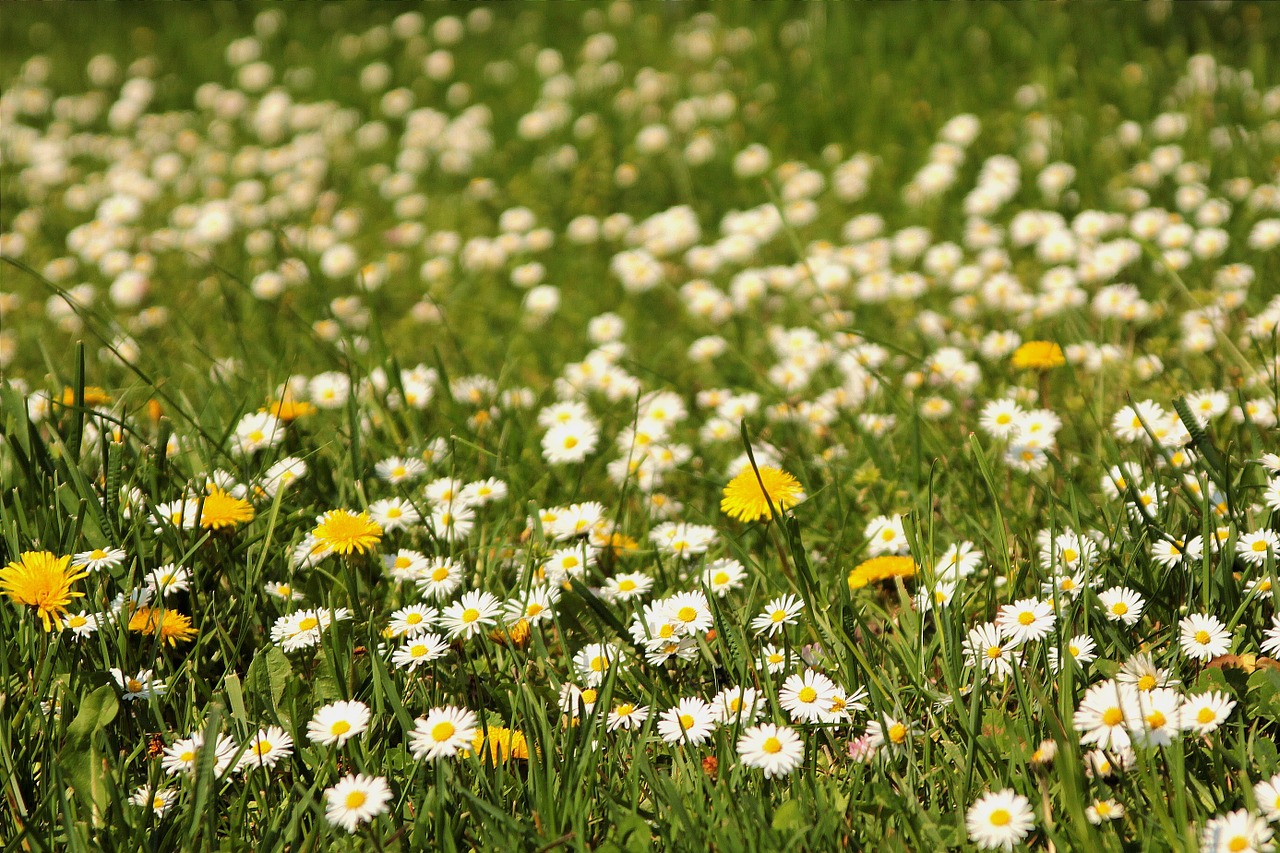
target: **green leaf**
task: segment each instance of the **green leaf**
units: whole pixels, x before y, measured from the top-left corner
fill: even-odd
[[[282,650],[277,646],[269,645],[259,651],[251,663],[246,676],[246,680],[250,693],[260,699],[265,696],[269,701],[269,706],[277,718],[286,723],[291,722],[289,713],[281,705],[281,700],[292,673],[290,661]]]
[[[804,817],[803,809],[799,800],[791,799],[784,802],[774,813],[771,823],[772,829],[782,832],[796,832],[803,831],[807,826],[807,822]]]
[[[59,755],[59,761],[71,783],[75,795],[80,798],[93,817],[95,824],[99,823],[109,803],[108,774],[96,735],[115,719],[120,707],[115,687],[103,684],[84,699],[79,711],[67,730],[67,741]]]

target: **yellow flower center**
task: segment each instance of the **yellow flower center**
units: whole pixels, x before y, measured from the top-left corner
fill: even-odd
[[[685,606],[678,611],[677,615],[681,622],[693,622],[697,617],[697,610],[690,606]]]
[[[635,590],[637,585],[632,579],[625,579],[619,582],[618,587],[619,591],[628,592]]]
[[[253,747],[254,753],[260,758],[274,749],[274,745],[269,741],[262,739],[255,743]]]
[[[138,679],[131,678],[126,681],[126,687],[129,692],[136,693],[143,691],[143,685]]]
[[[542,605],[536,602],[534,602],[529,604],[526,610],[526,616],[533,617],[539,615],[544,609]]]
[[[412,612],[406,615],[405,620],[406,624],[412,625],[416,625],[423,622],[422,614],[416,612]]]
[[[1035,620],[1035,614],[1029,611],[1024,611],[1018,615],[1018,622],[1024,626],[1030,626]]]
[[[1115,726],[1120,724],[1124,720],[1123,711],[1119,708],[1113,707],[1107,709],[1102,716],[1103,723],[1108,726]]]
[[[989,820],[993,826],[1002,827],[1007,825],[1011,822],[1012,816],[1008,810],[1001,808],[993,811],[990,816]]]
[[[592,658],[590,665],[591,670],[598,673],[604,671],[608,665],[608,659],[603,655]]]
[[[771,621],[774,623],[778,623],[782,622],[787,618],[788,614],[786,610],[779,609],[774,611],[771,615]]]
[[[782,742],[776,737],[770,736],[763,742],[762,747],[763,751],[770,754],[776,754],[780,752],[782,748]]]
[[[581,694],[584,704],[589,705],[594,705],[598,698],[598,691],[592,688],[584,689]]]
[[[1125,602],[1117,602],[1112,605],[1111,612],[1116,615],[1122,616],[1128,613],[1129,609],[1128,605]]]
[[[1195,641],[1199,644],[1205,644],[1209,642],[1210,638],[1210,634],[1205,630],[1199,630],[1194,636]]]
[[[635,706],[629,703],[624,703],[615,708],[615,714],[620,717],[628,716],[634,712]]]
[[[461,615],[461,618],[464,623],[471,623],[476,621],[480,616],[480,612],[475,608],[466,608]]]
[[[810,686],[805,686],[798,692],[798,699],[802,702],[807,703],[811,703],[815,701],[818,695],[816,689]]]
[[[362,791],[356,790],[348,793],[345,798],[344,803],[346,808],[354,810],[363,806],[367,799],[367,794]]]
[[[682,730],[687,730],[693,727],[696,722],[692,715],[683,714],[679,716],[679,720]]]
[[[181,753],[179,757],[180,760],[185,763],[189,763],[195,760],[196,756],[196,751],[189,749]]]
[[[1157,679],[1151,673],[1140,677],[1137,682],[1138,689],[1144,692],[1147,692],[1155,688],[1157,684]]]
[[[988,646],[986,653],[988,659],[993,660],[998,659],[1003,656],[1003,651],[1001,647],[996,645]]]
[[[1203,724],[1207,724],[1212,722],[1216,719],[1216,715],[1212,708],[1204,707],[1197,714],[1197,722]]]
[[[434,741],[438,742],[444,742],[450,739],[454,735],[456,728],[452,722],[447,721],[443,721],[436,724],[432,729],[430,734]]]
[[[900,723],[896,723],[888,728],[887,736],[890,741],[896,744],[900,744],[904,742],[908,734],[908,730],[906,726]]]
[[[714,585],[718,586],[727,584],[729,580],[728,574],[724,572],[716,572],[712,579]]]
[[[1167,719],[1163,713],[1159,711],[1154,711],[1146,717],[1148,725],[1151,729],[1157,729],[1166,725]]]
[[[308,616],[299,623],[299,631],[308,631],[317,627],[319,623],[317,618]]]
[[[347,720],[338,720],[333,723],[330,728],[331,735],[339,736],[345,734],[351,730],[352,726]]]

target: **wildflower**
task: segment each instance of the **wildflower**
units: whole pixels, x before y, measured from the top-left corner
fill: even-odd
[[[69,613],[64,620],[64,629],[70,630],[77,639],[89,636],[99,628],[99,618],[97,614],[85,612]]]
[[[456,602],[444,608],[440,618],[441,627],[445,629],[451,639],[468,638],[496,625],[496,620],[501,608],[501,602],[490,593],[474,590],[465,594]]]
[[[1096,643],[1090,635],[1080,634],[1069,639],[1065,647],[1066,652],[1074,662],[1082,668],[1096,658]],[[1048,653],[1051,670],[1056,673],[1059,668],[1059,654],[1057,646],[1050,646]]]
[[[1181,723],[1181,709],[1183,701],[1181,694],[1172,688],[1157,688],[1147,692],[1138,691],[1137,696],[1141,714],[1140,725],[1133,727],[1131,731],[1136,741],[1145,745],[1158,746],[1168,745],[1180,733]]]
[[[411,458],[391,457],[376,463],[375,472],[379,478],[393,484],[397,484],[411,480],[421,476],[426,473],[426,465],[420,460]]]
[[[425,718],[416,719],[414,731],[409,735],[410,749],[415,758],[435,760],[456,755],[459,751],[470,748],[477,733],[478,721],[473,711],[453,706],[432,709]]]
[[[426,633],[412,637],[393,653],[392,663],[400,668],[412,671],[421,665],[441,658],[448,654],[449,648],[448,644],[442,636],[434,633]]]
[[[448,558],[435,558],[418,574],[416,583],[421,592],[437,600],[447,599],[461,584],[463,580],[463,567],[455,561]]]
[[[312,647],[319,643],[322,635],[334,621],[342,621],[350,618],[351,614],[345,607],[334,611],[324,608],[316,608],[297,611],[277,619],[270,632],[271,639],[285,651],[290,652]]]
[[[553,424],[542,439],[542,450],[544,459],[550,464],[580,463],[596,449],[600,435],[594,423],[586,419]]]
[[[89,572],[118,567],[126,559],[127,554],[123,549],[115,548],[96,548],[88,551],[80,552],[74,555],[72,563],[74,567],[82,568]]]
[[[1260,648],[1263,653],[1276,657],[1280,657],[1280,613],[1273,614],[1271,627],[1267,629],[1264,635],[1264,640]]]
[[[1043,638],[1051,631],[1055,622],[1055,616],[1050,603],[1031,599],[1025,599],[1000,607],[995,624],[1004,638],[1019,645],[1029,641]]]
[[[368,515],[373,522],[381,527],[383,532],[389,532],[408,528],[418,524],[421,520],[420,513],[412,504],[401,498],[391,498],[372,502],[368,508]]]
[[[608,731],[639,729],[648,718],[649,712],[648,706],[638,706],[629,702],[620,702],[610,712],[607,718],[606,727]]]
[[[327,512],[317,518],[317,525],[312,532],[317,542],[325,547],[328,551],[344,555],[371,552],[380,541],[383,529],[364,512],[358,514],[344,509],[335,509]]]
[[[1182,709],[1182,724],[1184,729],[1201,734],[1207,734],[1217,729],[1230,715],[1237,703],[1219,690],[1187,697]]]
[[[1227,653],[1231,644],[1231,634],[1221,622],[1214,615],[1192,614],[1181,620],[1179,624],[1180,646],[1184,654],[1195,660],[1206,661]]]
[[[868,549],[873,556],[877,556],[885,554],[906,554],[908,550],[908,544],[900,514],[891,516],[879,516],[868,522],[864,534],[868,541]]]
[[[872,720],[867,724],[866,734],[872,747],[880,751],[882,747],[898,748],[903,746],[913,734],[917,734],[909,725],[891,717],[886,716],[881,720]]]
[[[802,612],[805,606],[802,600],[793,595],[784,595],[767,603],[761,613],[752,620],[749,626],[759,634],[775,635],[785,626],[796,624],[798,615]]]
[[[766,709],[766,704],[760,692],[754,688],[727,687],[712,699],[711,705],[716,712],[718,723],[728,725],[753,723]]]
[[[709,704],[698,698],[686,698],[680,700],[677,705],[664,712],[657,725],[658,732],[666,743],[684,742],[693,745],[700,744],[709,738],[715,727],[715,716]]]
[[[1014,352],[1010,360],[1011,367],[1018,369],[1047,370],[1065,365],[1066,361],[1062,348],[1056,343],[1045,341],[1029,341],[1018,347]]]
[[[150,808],[156,818],[162,817],[177,799],[177,792],[171,788],[155,788],[146,785],[138,787],[128,801],[137,807]]]
[[[772,517],[773,513],[784,511],[804,500],[804,491],[794,476],[784,470],[766,466],[755,468],[747,466],[725,486],[720,510],[730,517],[742,521],[749,522]]]
[[[716,596],[722,598],[732,591],[742,586],[747,572],[740,562],[731,558],[721,558],[708,563],[702,574],[702,583]]]
[[[996,792],[988,792],[971,806],[966,815],[966,825],[970,839],[982,849],[998,849],[1011,850],[1017,844],[1024,840],[1034,827],[1034,816],[1027,798],[1007,789]]]
[[[775,674],[781,672],[786,668],[788,657],[786,651],[771,644],[766,644],[762,649],[757,662],[758,667]]]
[[[1280,535],[1271,530],[1261,530],[1242,535],[1237,541],[1236,546],[1237,553],[1243,561],[1252,565],[1262,565],[1266,563],[1268,556],[1274,557],[1280,549]]]
[[[1130,743],[1130,730],[1143,727],[1141,711],[1137,698],[1138,692],[1133,686],[1112,680],[1107,680],[1090,687],[1073,716],[1073,726],[1081,735],[1081,744],[1096,744],[1102,749],[1127,747]]]
[[[190,617],[168,608],[142,606],[133,612],[128,623],[128,630],[138,633],[158,636],[162,642],[175,646],[180,642],[188,642],[195,638],[197,631],[193,626]]]
[[[281,728],[273,726],[259,731],[247,745],[237,765],[238,771],[253,767],[272,768],[280,759],[290,756],[293,751],[293,741],[291,736]]]
[[[308,739],[313,743],[327,746],[332,745],[341,746],[350,739],[359,735],[367,729],[371,716],[368,706],[359,701],[340,701],[324,706],[317,711],[307,726]]]
[[[331,824],[342,827],[353,834],[360,824],[368,822],[387,811],[392,794],[385,778],[368,776],[361,774],[349,774],[325,790],[326,818]]]
[[[1125,813],[1124,806],[1114,799],[1095,799],[1086,809],[1086,817],[1091,824],[1099,825],[1109,820],[1117,820],[1123,817]]]
[[[109,671],[122,692],[125,699],[131,701],[140,699],[145,700],[153,696],[163,696],[167,690],[164,680],[153,680],[153,670],[145,669],[132,676],[127,676],[121,669],[113,668]]]
[[[246,500],[232,496],[226,491],[216,486],[211,488],[201,503],[199,525],[205,529],[216,530],[232,529],[253,519],[255,512],[253,506]]]
[[[88,571],[77,571],[71,567],[71,556],[58,557],[48,551],[27,551],[0,572],[0,589],[14,602],[35,608],[46,632],[62,626],[62,619],[72,598],[82,597],[83,593],[72,591],[70,587],[74,581],[87,576]]]
[[[620,662],[621,658],[619,650],[609,644],[594,643],[585,647],[574,656],[573,663],[578,673],[588,685],[596,687],[602,684],[605,677],[611,668],[616,664],[622,669]]]
[[[969,631],[963,644],[963,651],[970,664],[990,675],[997,681],[1001,681],[1013,672],[1012,650],[1016,648],[1016,643],[1002,641],[998,627],[993,623],[985,623],[975,627]]]
[[[173,593],[187,590],[190,586],[191,574],[190,570],[173,564],[167,564],[147,574],[144,578],[145,583],[163,596]]]
[[[1242,853],[1268,853],[1274,850],[1276,846],[1272,843],[1273,831],[1264,819],[1242,809],[1212,818],[1206,823],[1202,832],[1200,846],[1202,851]]]
[[[1129,625],[1136,624],[1140,619],[1145,603],[1141,596],[1133,590],[1117,586],[1108,589],[1098,595],[1099,602],[1107,619]]]
[[[872,583],[897,577],[910,578],[916,574],[917,566],[914,560],[908,556],[879,556],[864,561],[850,571],[847,580],[850,590],[855,590]]]
[[[505,603],[503,610],[503,617],[507,622],[514,623],[521,621],[528,625],[551,619],[553,615],[553,607],[559,599],[560,593],[558,588],[540,584],[533,587],[526,593]]]
[[[804,744],[799,734],[789,727],[770,724],[745,728],[737,743],[737,752],[744,765],[762,770],[766,778],[787,775],[802,763],[804,756]]]
[[[291,394],[284,394],[280,400],[273,401],[265,410],[279,419],[282,423],[290,423],[302,417],[313,415],[317,410],[316,406],[306,401],[299,401]]]
[[[1276,774],[1269,779],[1258,783],[1253,788],[1253,794],[1259,810],[1268,821],[1274,822],[1280,819],[1280,774]]]
[[[393,611],[388,628],[392,635],[398,637],[414,637],[429,630],[439,617],[439,612],[435,609],[423,604],[415,604]]]
[[[642,572],[635,572],[618,575],[607,580],[603,588],[604,596],[611,601],[620,602],[630,601],[646,594],[652,587],[654,582],[652,578]]]
[[[699,591],[678,593],[666,599],[664,606],[665,618],[678,626],[681,631],[690,635],[704,634],[712,628],[713,621],[709,603],[704,594]]]
[[[471,751],[481,754],[491,764],[505,763],[511,759],[529,760],[529,752],[527,739],[523,732],[501,726],[489,726],[484,729],[477,729],[472,739]]]
[[[161,767],[170,775],[182,773],[194,773],[201,751],[206,745],[203,733],[197,732],[176,741],[165,749]],[[214,755],[214,776],[220,776],[228,769],[237,750],[235,743],[229,737],[219,734],[213,745]]]
[[[778,696],[779,703],[790,715],[794,722],[818,722],[839,691],[838,686],[822,673],[812,669],[807,669],[802,673],[792,674],[784,682]]]

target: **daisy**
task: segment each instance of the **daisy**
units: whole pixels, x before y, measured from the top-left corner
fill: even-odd
[[[94,572],[104,569],[116,568],[128,557],[125,550],[117,548],[96,548],[88,551],[80,552],[75,554],[72,561],[73,566],[84,569],[89,572]]]
[[[789,714],[794,722],[819,722],[826,709],[830,707],[833,699],[839,694],[839,687],[826,676],[814,669],[808,669],[803,672],[790,675],[784,682],[778,696],[779,703]]]
[[[1010,438],[1016,428],[1018,420],[1025,410],[1013,399],[991,400],[983,406],[979,420],[979,425],[990,437],[1001,440]]]
[[[872,519],[866,526],[864,534],[868,541],[868,549],[872,557],[887,554],[903,555],[907,553],[909,548],[900,514],[891,516],[878,516]]]
[[[1130,729],[1136,742],[1151,746],[1162,746],[1170,744],[1180,732],[1182,697],[1179,692],[1171,688],[1157,688],[1150,691],[1137,693],[1141,716],[1141,724]]]
[[[444,608],[440,618],[440,625],[448,632],[450,639],[469,638],[495,625],[497,617],[501,610],[501,602],[489,592],[474,590],[465,594],[456,602]]]
[[[553,608],[560,596],[560,589],[544,584],[538,584],[525,593],[504,603],[503,618],[507,623],[514,623],[523,620],[531,625],[543,621],[553,619]]]
[[[567,683],[561,686],[559,697],[559,706],[562,712],[570,715],[574,718],[580,717],[580,712],[591,713],[599,699],[599,691],[593,687],[581,688],[571,683]]]
[[[715,715],[709,704],[698,698],[686,698],[680,700],[676,706],[665,711],[659,719],[657,730],[665,742],[670,743],[684,742],[694,745],[701,744],[710,737],[715,727]]]
[[[768,602],[762,612],[753,619],[749,626],[759,634],[776,635],[783,627],[796,624],[798,615],[802,612],[805,606],[803,601],[793,595],[785,595]]]
[[[475,512],[473,508],[459,503],[443,507],[436,507],[427,520],[428,526],[436,537],[446,542],[457,542],[469,536],[475,525]]]
[[[1194,660],[1205,661],[1226,654],[1230,648],[1232,635],[1214,615],[1193,614],[1182,619],[1179,624],[1180,647],[1183,653]]]
[[[1096,643],[1090,635],[1080,634],[1072,637],[1067,643],[1064,649],[1071,659],[1082,668],[1096,658]],[[1051,671],[1055,673],[1059,670],[1059,652],[1057,646],[1049,646],[1048,654]]]
[[[1201,734],[1207,734],[1217,729],[1230,715],[1236,704],[1224,692],[1212,691],[1187,697],[1182,709],[1182,724],[1184,729]]]
[[[143,581],[162,596],[166,596],[176,592],[184,591],[190,588],[191,574],[190,570],[171,563],[162,566],[144,576]]]
[[[701,580],[704,586],[715,595],[722,598],[732,591],[742,586],[747,572],[739,561],[729,558],[721,558],[708,563],[702,574]]]
[[[966,815],[966,826],[970,839],[980,848],[1010,850],[1026,838],[1034,827],[1034,816],[1027,798],[1007,789],[996,792],[988,792],[972,805]]]
[[[424,718],[416,719],[414,731],[409,735],[410,749],[415,758],[435,760],[456,755],[461,750],[469,750],[478,729],[478,719],[473,711],[453,706],[432,709]]]
[[[1105,800],[1095,799],[1086,810],[1086,817],[1091,824],[1099,825],[1109,820],[1117,820],[1123,817],[1125,813],[1124,806],[1114,799]]]
[[[1073,726],[1081,735],[1081,743],[1085,745],[1096,744],[1102,749],[1127,747],[1130,743],[1130,730],[1143,727],[1141,710],[1138,700],[1138,692],[1133,686],[1112,680],[1106,680],[1090,687],[1081,701],[1073,716]]]
[[[140,670],[136,675],[128,676],[121,670],[113,667],[110,672],[122,692],[124,698],[129,701],[148,699],[152,696],[163,696],[166,691],[165,681],[153,679],[153,671],[149,669]]]
[[[1233,853],[1267,853],[1274,850],[1276,846],[1272,843],[1273,831],[1264,818],[1253,815],[1247,810],[1241,809],[1213,818],[1206,822],[1201,838],[1201,850],[1214,853],[1229,851]]]
[[[565,583],[571,578],[581,578],[585,577],[587,567],[595,555],[594,549],[585,543],[555,551],[543,562],[541,567],[549,583],[559,586]]]
[[[1174,678],[1169,670],[1156,667],[1150,655],[1145,653],[1139,653],[1128,658],[1116,674],[1116,680],[1124,683],[1131,684],[1140,691],[1147,691],[1160,687],[1174,687],[1180,683],[1178,679]]]
[[[664,605],[665,618],[678,626],[681,632],[691,635],[704,634],[712,628],[713,621],[709,603],[704,594],[699,591],[678,593],[666,599]]]
[[[434,633],[424,633],[413,637],[407,641],[392,654],[392,663],[399,668],[413,671],[419,666],[441,658],[447,655],[450,647],[444,637]]]
[[[450,558],[434,558],[416,575],[416,584],[421,592],[437,600],[442,600],[450,597],[463,581],[463,566]]]
[[[415,604],[400,609],[392,613],[388,629],[393,637],[414,637],[429,630],[439,617],[439,611],[426,605],[420,604]]]
[[[383,564],[390,576],[397,581],[417,580],[427,571],[429,563],[425,555],[418,551],[407,549],[400,549],[394,554],[388,554],[383,557]]]
[[[422,461],[412,458],[391,457],[376,463],[375,472],[378,477],[392,484],[397,484],[413,480],[425,474],[426,466]]]
[[[494,478],[488,479],[472,482],[465,485],[459,495],[459,499],[471,506],[482,506],[502,500],[508,495],[508,486],[504,481]]]
[[[996,681],[1002,681],[1013,672],[1013,654],[1016,644],[1002,640],[999,630],[995,624],[988,622],[970,629],[963,644],[963,650],[968,663],[988,674]]]
[[[803,761],[805,749],[802,738],[795,730],[785,726],[765,724],[745,729],[737,742],[737,752],[744,765],[762,770],[766,778],[787,775],[797,768]]]
[[[423,490],[424,494],[433,507],[450,507],[460,494],[464,484],[461,480],[450,477],[442,477],[434,480],[425,486]]]
[[[69,613],[65,618],[63,627],[73,633],[74,638],[79,639],[92,635],[99,627],[99,615],[83,611],[76,613]]]
[[[753,724],[766,709],[764,698],[756,688],[729,687],[724,689],[712,699],[710,704],[717,714],[717,722],[724,725]]]
[[[865,733],[872,748],[879,750],[883,747],[899,748],[906,744],[910,737],[919,734],[912,727],[893,718],[885,716],[883,720],[873,720],[869,722]]]
[[[1260,647],[1262,652],[1273,657],[1280,657],[1280,613],[1273,615],[1271,627],[1264,633],[1264,640]]]
[[[1033,599],[1023,599],[1008,605],[1002,606],[997,613],[996,625],[1002,637],[1018,645],[1043,638],[1053,629],[1055,618],[1051,604]]]
[[[397,497],[375,501],[370,504],[367,511],[370,518],[386,532],[407,529],[416,525],[421,521],[421,516],[417,509],[405,499]]]
[[[612,645],[595,643],[585,647],[574,656],[573,663],[577,672],[588,685],[595,687],[600,686],[611,668],[617,665],[620,669],[624,668],[622,664],[620,651]]]
[[[269,581],[264,586],[264,591],[273,597],[285,601],[300,601],[305,598],[304,594],[297,591],[291,583],[283,581]]]
[[[788,666],[788,656],[785,649],[779,648],[771,644],[766,644],[762,649],[756,665],[760,668],[774,674],[782,672]]]
[[[1129,625],[1136,624],[1140,619],[1145,603],[1141,596],[1133,590],[1123,587],[1116,586],[1108,589],[1098,595],[1099,602],[1107,619]]]
[[[1263,530],[1241,535],[1236,544],[1237,553],[1243,561],[1252,565],[1261,565],[1265,564],[1269,556],[1274,557],[1280,547],[1280,537],[1273,530]]]
[[[388,811],[388,803],[393,796],[385,778],[368,776],[361,774],[348,774],[340,779],[337,783],[325,790],[326,818],[330,824],[342,827],[353,834],[360,824],[372,821],[375,817]]]
[[[606,580],[603,590],[604,598],[614,602],[623,602],[633,600],[647,594],[651,589],[654,582],[651,577],[641,572],[634,572],[615,576]]]
[[[369,707],[360,701],[339,701],[322,707],[317,711],[307,727],[307,734],[310,741],[323,746],[335,745],[340,747],[350,739],[359,735],[367,729],[371,716]]]
[[[201,751],[205,746],[204,733],[196,732],[187,737],[176,741],[164,750],[164,756],[161,767],[170,775],[182,773],[194,773]],[[214,743],[214,776],[220,776],[227,770],[238,750],[234,742],[227,736],[219,734]]]
[[[157,818],[161,817],[177,800],[178,792],[171,788],[155,788],[145,785],[136,789],[129,799],[130,804],[144,808],[150,808]]]
[[[585,419],[556,423],[549,428],[541,442],[543,458],[552,465],[580,463],[596,450],[599,439],[599,432],[593,421]]]
[[[615,731],[619,729],[630,730],[640,728],[648,718],[649,712],[648,706],[640,706],[627,702],[621,702],[612,709],[607,718],[606,727],[608,731]]]
[[[1253,794],[1259,810],[1268,821],[1274,822],[1280,819],[1280,773],[1269,779],[1258,783],[1253,788]]]
[[[982,563],[983,555],[972,542],[965,541],[960,543],[950,545],[939,557],[934,568],[936,576],[939,580],[957,581],[972,575]]]
[[[253,767],[272,768],[280,759],[290,756],[293,751],[293,741],[290,735],[280,728],[272,726],[259,731],[246,747],[237,765],[238,771]]]

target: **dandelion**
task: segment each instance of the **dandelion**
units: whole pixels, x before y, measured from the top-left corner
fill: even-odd
[[[1034,816],[1027,798],[1009,789],[984,794],[966,813],[966,826],[970,839],[982,849],[999,849],[1010,850],[1026,838],[1034,827]]]
[[[354,701],[338,701],[322,707],[314,715],[307,728],[308,739],[312,742],[324,746],[341,746],[367,729],[371,718],[369,707],[362,702]]]
[[[143,606],[136,609],[131,615],[127,626],[130,631],[141,634],[158,636],[162,642],[174,647],[180,642],[189,642],[198,634],[189,616],[167,608]]]
[[[71,556],[58,557],[48,551],[27,551],[0,572],[0,589],[14,602],[34,608],[46,632],[60,627],[71,598],[82,597],[83,593],[70,590],[74,581],[87,576],[88,571],[76,571],[71,565]]]
[[[368,776],[361,774],[349,774],[324,791],[326,808],[325,815],[330,824],[342,827],[353,834],[360,824],[369,822],[387,811],[392,794],[385,778]]]
[[[478,731],[478,720],[473,711],[453,706],[432,709],[424,718],[416,719],[414,731],[409,734],[410,749],[415,758],[435,760],[456,755],[459,751],[469,749]]]
[[[226,491],[216,486],[211,488],[201,503],[199,525],[206,529],[218,531],[232,529],[253,519],[255,513],[253,507],[248,501],[233,496]]]
[[[529,754],[527,739],[523,732],[501,726],[489,726],[485,729],[477,729],[472,739],[471,751],[481,754],[490,764],[506,763],[510,759],[528,760]]]
[[[1030,341],[1019,346],[1014,352],[1010,360],[1011,366],[1016,369],[1027,369],[1044,371],[1065,365],[1066,361],[1062,348],[1058,344],[1047,341]]]
[[[1230,648],[1232,635],[1215,615],[1193,614],[1181,620],[1179,624],[1180,647],[1183,653],[1194,660],[1206,661],[1227,653]]]
[[[335,509],[327,512],[317,518],[317,526],[311,531],[317,542],[329,552],[345,555],[371,552],[381,540],[383,529],[365,513],[356,513],[343,509]]]
[[[748,466],[736,475],[724,488],[720,510],[732,518],[746,522],[772,517],[773,513],[784,511],[804,500],[804,491],[794,476],[781,469],[765,466],[754,468]]]
[[[847,580],[850,590],[855,590],[873,583],[894,578],[913,578],[917,571],[917,565],[910,556],[879,556],[864,561],[850,571]]]
[[[770,724],[745,728],[737,743],[737,752],[744,765],[762,770],[765,778],[788,775],[804,761],[804,743],[799,734],[789,727]]]

